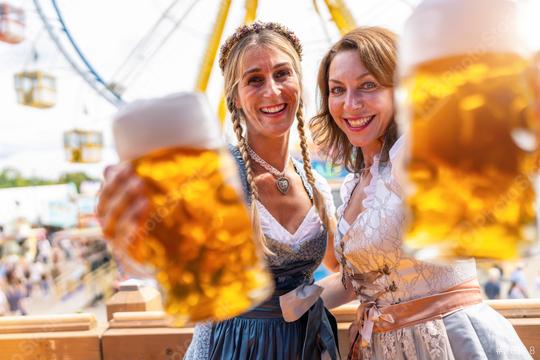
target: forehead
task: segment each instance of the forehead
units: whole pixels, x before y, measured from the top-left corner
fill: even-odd
[[[247,49],[242,58],[240,68],[242,73],[253,68],[259,68],[263,70],[272,68],[276,65],[282,63],[287,63],[291,64],[291,59],[289,55],[282,51],[273,47],[253,45]]]
[[[356,50],[345,50],[337,53],[334,57],[330,64],[329,69],[329,78],[349,78],[354,79],[358,75],[363,74],[369,72],[360,58],[360,53]]]

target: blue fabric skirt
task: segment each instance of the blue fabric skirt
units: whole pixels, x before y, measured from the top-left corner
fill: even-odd
[[[533,359],[529,351],[535,349],[526,349],[516,332],[507,319],[506,319],[488,305],[483,303],[470,306],[443,318],[444,323],[453,354],[455,359],[526,360]]]
[[[281,319],[257,319],[238,317],[219,323],[213,328],[210,345],[210,359],[221,359],[226,360],[267,359],[294,360],[299,359],[302,353],[307,319],[304,317],[295,322],[288,323]]]
[[[216,360],[298,360],[320,360],[322,351],[327,351],[332,359],[340,359],[337,347],[337,324],[335,318],[323,305],[320,299],[309,311],[296,321],[288,323],[283,318],[280,311],[278,297],[274,296],[271,300],[254,310],[240,316],[213,325],[210,337],[209,359]]]

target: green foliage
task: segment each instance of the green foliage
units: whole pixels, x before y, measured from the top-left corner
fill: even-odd
[[[58,183],[74,183],[76,186],[77,190],[80,194],[80,186],[82,182],[87,181],[94,181],[98,179],[96,179],[91,177],[85,173],[83,172],[76,172],[72,173],[65,173],[60,176]]]
[[[0,188],[21,187],[32,186],[47,185],[71,183],[75,184],[79,193],[80,191],[80,186],[83,181],[88,180],[97,180],[82,172],[66,173],[61,175],[58,180],[53,180],[36,177],[24,177],[17,169],[11,168],[5,168],[0,171]]]

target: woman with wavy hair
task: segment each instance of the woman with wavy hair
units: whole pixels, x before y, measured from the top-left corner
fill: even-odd
[[[398,136],[393,95],[396,64],[396,35],[390,31],[379,27],[362,27],[349,32],[327,52],[320,65],[318,83],[321,99],[319,111],[310,124],[316,143],[327,151],[334,163],[343,165],[352,173],[345,178],[341,191],[342,206],[338,207],[338,222],[335,246],[342,268],[342,286],[327,283],[323,299],[328,308],[340,305],[339,298],[352,291],[360,301],[356,319],[350,330],[350,359],[527,359],[531,358],[509,322],[483,302],[473,259],[443,264],[428,263],[414,259],[402,251],[402,228],[404,223],[403,196],[399,181],[402,176],[399,168],[404,150],[404,138]]]

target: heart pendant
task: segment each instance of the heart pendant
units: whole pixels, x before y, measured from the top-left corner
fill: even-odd
[[[279,191],[283,194],[287,194],[289,187],[289,181],[287,178],[283,177],[279,177],[276,181],[276,185]]]

